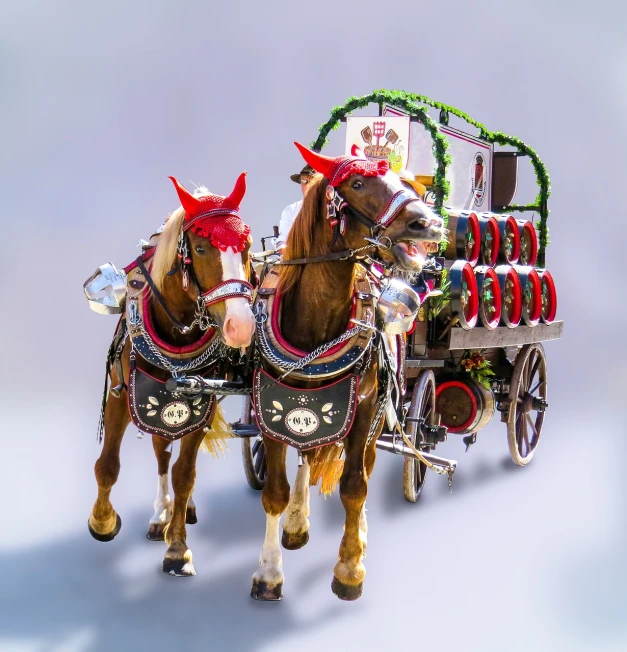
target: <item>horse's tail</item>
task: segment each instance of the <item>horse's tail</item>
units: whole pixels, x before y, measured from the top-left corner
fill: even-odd
[[[331,495],[335,490],[342,475],[344,464],[342,457],[344,446],[332,444],[318,448],[307,455],[308,461],[310,465],[310,486],[316,486],[320,481],[320,494],[327,496]]]
[[[226,439],[227,440],[235,437],[230,425],[226,422],[220,403],[216,403],[213,417],[211,421],[211,425],[201,444],[201,450],[206,453],[210,453],[214,459],[218,459],[221,453],[224,454],[229,451]]]

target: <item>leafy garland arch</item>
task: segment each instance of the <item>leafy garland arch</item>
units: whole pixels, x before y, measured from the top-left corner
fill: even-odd
[[[549,243],[547,221],[549,212],[547,203],[550,195],[550,179],[546,167],[535,151],[520,139],[497,131],[491,132],[481,123],[473,119],[462,111],[424,96],[402,91],[380,89],[361,97],[349,97],[343,105],[334,107],[331,111],[329,120],[320,126],[318,138],[310,144],[313,149],[319,152],[328,142],[327,137],[330,131],[338,128],[347,115],[372,103],[381,105],[385,103],[395,106],[418,118],[432,137],[436,168],[434,176],[435,210],[447,221],[447,215],[444,205],[450,191],[450,185],[446,178],[446,170],[451,161],[451,156],[447,153],[448,143],[445,137],[440,133],[438,124],[428,114],[427,110],[420,104],[438,109],[445,114],[453,114],[480,130],[479,137],[491,143],[513,146],[522,154],[529,156],[536,175],[539,191],[534,204],[505,206],[501,212],[523,211],[537,211],[540,216],[538,228],[539,240],[538,267],[545,267],[545,248]]]

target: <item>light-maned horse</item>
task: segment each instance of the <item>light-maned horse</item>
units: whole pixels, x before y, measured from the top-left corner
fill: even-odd
[[[187,333],[175,324],[189,325],[198,320],[199,297],[214,299],[204,307],[204,316],[212,320],[226,346],[241,349],[250,345],[254,331],[254,320],[248,297],[234,292],[222,296],[221,289],[248,285],[251,277],[249,250],[252,241],[247,227],[238,216],[238,209],[245,192],[245,173],[242,173],[229,197],[216,196],[205,189],[191,195],[173,178],[182,206],[170,215],[158,240],[152,259],[145,262],[160,299],[155,299],[155,292],[146,285],[145,291],[149,292],[147,307],[155,340],[172,350],[185,350],[208,338],[207,320],[202,331],[198,322]],[[194,505],[190,501],[196,475],[196,457],[206,431],[200,427],[181,438],[179,456],[172,468],[173,501],[168,492],[168,475],[171,453],[171,442],[153,434],[153,446],[158,464],[158,491],[147,537],[154,540],[165,540],[168,546],[163,563],[163,571],[181,577],[195,574],[191,552],[187,546],[185,524],[196,522]],[[96,540],[110,541],[119,533],[121,520],[111,504],[110,494],[120,471],[119,451],[124,433],[131,420],[128,396],[132,343],[117,333],[122,348],[119,363],[110,365],[110,385],[118,390],[108,394],[104,408],[104,444],[95,466],[98,494],[88,522],[89,531]],[[155,378],[165,382],[173,373],[142,360],[142,368]],[[180,254],[182,242],[187,245],[184,256]],[[141,354],[132,352],[138,362]]]
[[[368,245],[366,239],[378,230],[371,228],[384,217],[397,197],[399,206],[408,201],[383,231],[389,248],[373,255],[400,271],[412,273],[420,272],[427,255],[435,250],[444,235],[443,223],[396,174],[388,171],[374,175],[351,174],[340,183],[334,175],[347,157],[332,159],[299,147],[308,164],[326,177],[313,181],[287,240],[283,261],[325,256],[332,251],[358,249]],[[367,439],[374,419],[379,390],[377,354],[373,354],[363,370],[358,389],[358,403],[354,420],[344,440],[345,460],[340,482],[340,495],[345,511],[345,526],[331,588],[340,599],[353,600],[361,596],[365,572],[363,561],[367,532],[365,509],[368,480],[375,464],[375,444],[385,422],[382,418],[368,446]],[[290,345],[308,353],[346,332],[351,312],[357,261],[354,256],[348,259],[284,266],[280,268],[280,276],[277,292],[281,294],[281,332]],[[263,600],[281,599],[284,577],[279,539],[279,523],[282,514],[287,510],[282,539],[283,546],[290,550],[301,547],[308,542],[309,484],[311,468],[330,451],[328,445],[304,453],[305,461],[299,468],[291,496],[286,471],[286,444],[264,436],[267,459],[267,478],[262,497],[266,518],[266,534],[260,557],[260,566],[253,576],[252,597]],[[345,214],[345,234],[334,243],[327,212],[329,178],[340,184],[334,188],[351,208]],[[320,381],[293,380],[285,381],[294,386],[308,388],[320,386]],[[402,190],[416,198],[408,200]]]

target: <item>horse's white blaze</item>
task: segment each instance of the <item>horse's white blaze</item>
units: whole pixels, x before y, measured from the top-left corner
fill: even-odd
[[[260,565],[258,569],[253,576],[254,582],[265,582],[269,587],[273,587],[283,582],[284,576],[282,568],[282,558],[279,539],[280,514],[275,516],[266,513],[266,530],[264,543],[261,552],[259,561]]]
[[[168,474],[158,475],[158,482],[157,495],[154,504],[155,513],[150,520],[150,524],[160,524],[164,525],[170,522],[172,514],[172,510],[173,506],[171,497],[169,493],[168,480]]]
[[[226,313],[224,324],[230,323],[229,333],[224,333],[227,344],[234,347],[247,346],[253,334],[255,324],[249,301],[241,296],[225,300]],[[238,280],[247,281],[243,265],[241,253],[234,253],[230,248],[226,251],[221,251],[222,275],[222,280]]]
[[[284,523],[284,530],[291,534],[299,534],[309,530],[309,524],[308,518],[310,511],[309,503],[310,495],[309,489],[310,467],[305,458],[303,463],[298,469],[296,478],[287,509],[286,519]]]

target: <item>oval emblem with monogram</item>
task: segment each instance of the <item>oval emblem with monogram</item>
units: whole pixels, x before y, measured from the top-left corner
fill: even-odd
[[[189,407],[186,403],[179,401],[178,401],[167,404],[163,409],[161,413],[161,418],[163,422],[169,426],[176,426],[184,424],[191,417],[191,411]]]
[[[285,418],[285,423],[290,431],[295,434],[308,434],[314,432],[318,427],[320,422],[318,416],[312,410],[304,408],[297,408],[289,412]]]

